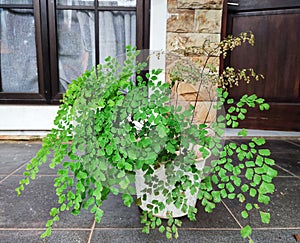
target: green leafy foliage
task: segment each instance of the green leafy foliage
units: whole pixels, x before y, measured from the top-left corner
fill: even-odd
[[[245,227],[241,229],[241,236],[244,238],[246,238],[250,236],[252,232],[252,228],[248,225],[246,226]]]
[[[270,214],[265,212],[260,211],[260,214],[262,222],[268,224],[270,221]]]
[[[275,162],[270,158],[271,152],[264,147],[265,142],[264,138],[255,138],[242,144],[229,143],[224,146],[222,137],[226,126],[237,127],[240,121],[246,118],[248,108],[259,107],[262,111],[270,108],[263,99],[253,95],[244,95],[238,102],[231,98],[228,88],[240,80],[247,81],[260,78],[252,69],[240,70],[227,69],[220,75],[208,61],[199,76],[192,76],[198,74],[192,67],[186,68],[180,67],[170,74],[171,84],[160,82],[159,76],[163,71],[159,69],[150,71],[143,76],[139,75],[148,64],[136,61],[139,53],[135,48],[128,47],[124,63],[118,63],[116,59],[111,57],[106,58],[104,63],[85,73],[70,84],[65,94],[54,122],[56,127],[44,138],[42,147],[28,165],[19,186],[16,190],[19,196],[29,182],[35,179],[40,166],[48,161],[49,155],[53,155],[48,167],[55,169],[60,164],[54,183],[59,207],[52,208],[42,238],[49,236],[55,221],[59,220],[59,212],[69,211],[76,216],[84,209],[94,214],[96,222],[100,222],[105,212],[100,208],[110,193],[121,196],[125,206],[130,207],[134,202],[141,207],[150,195],[164,195],[164,200],[154,198],[146,206],[141,215],[141,221],[144,225],[142,232],[147,233],[156,228],[169,239],[178,238],[178,229],[183,224],[180,220],[173,217],[173,212],[167,211],[166,221],[156,216],[172,204],[192,221],[196,220],[197,209],[188,203],[189,194],[197,197],[206,212],[210,213],[222,199],[238,200],[244,207],[240,214],[246,219],[253,210],[260,210],[260,204],[268,204],[270,200],[269,194],[273,193],[275,188],[272,182],[277,173],[272,167]],[[172,101],[171,97],[176,97],[176,89],[183,80],[192,78],[213,84],[217,98],[208,109],[216,109],[219,116],[209,124],[208,118],[198,125],[195,121],[195,109],[198,100],[193,104],[182,106],[176,101]],[[203,47],[208,55],[208,59],[218,54],[223,55],[234,47],[236,42],[252,42],[251,36],[242,34],[236,38],[230,37],[219,44],[214,48],[206,41]],[[138,171],[142,172],[146,186],[139,197],[135,200],[136,190],[133,186]],[[249,237],[252,231],[248,225],[241,230],[241,234],[244,238]],[[262,223],[269,223],[270,214],[260,211]],[[160,179],[155,173],[160,169],[165,171],[165,179]],[[221,112],[225,104],[230,105],[226,115]],[[242,129],[238,136],[247,136],[247,130]],[[207,159],[204,166],[199,168],[199,163],[203,162]],[[187,76],[182,77],[183,72],[188,72]],[[208,73],[203,71],[207,67]],[[134,78],[138,83],[133,83]]]

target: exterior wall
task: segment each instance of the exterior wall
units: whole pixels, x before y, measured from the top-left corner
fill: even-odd
[[[58,106],[54,106],[46,105],[48,106],[38,105],[0,105],[0,138],[5,139],[5,136],[13,135],[24,136],[46,135],[47,131],[51,129],[53,125],[53,121],[56,115],[57,109],[58,111]]]
[[[220,38],[222,9],[223,0],[151,0],[151,14],[150,49],[160,51],[173,51],[181,45],[188,46],[200,46],[205,39],[209,38],[213,41],[218,41]],[[1,119],[0,126],[0,135],[35,135],[44,134],[51,129],[53,120],[55,116],[58,106],[26,105],[20,105],[16,106],[8,105],[1,105],[0,110],[0,115]],[[182,86],[180,91],[183,96],[185,95],[189,97],[193,96],[193,86]],[[202,110],[204,106],[201,106],[200,113],[204,116]]]

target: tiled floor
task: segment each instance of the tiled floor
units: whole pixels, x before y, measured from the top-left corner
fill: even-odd
[[[240,237],[240,227],[250,223],[253,227],[252,237],[254,242],[287,243],[297,242],[293,235],[300,234],[300,140],[294,137],[289,139],[269,140],[266,146],[271,149],[273,158],[276,160],[279,176],[275,179],[276,191],[272,196],[271,204],[265,207],[271,214],[272,219],[269,225],[261,225],[259,215],[254,215],[245,221],[238,213],[239,203],[226,201],[219,205],[210,215],[204,212],[201,205],[197,205],[199,211],[196,222],[190,222],[183,217],[184,222],[179,234],[179,239],[173,242],[220,242],[224,243],[231,242],[248,242]],[[42,242],[39,236],[43,231],[45,223],[49,218],[48,213],[50,209],[56,205],[56,198],[52,183],[56,173],[45,166],[41,168],[40,173],[36,180],[29,185],[21,197],[17,197],[14,189],[16,188],[24,170],[25,165],[40,147],[40,143],[20,142],[0,142],[0,243],[24,242],[25,243]],[[100,224],[95,224],[93,215],[85,211],[79,216],[73,216],[67,213],[62,213],[60,221],[55,226],[51,237],[44,242],[95,242],[109,242],[169,242],[164,236],[155,231],[148,235],[141,233],[141,225],[139,221],[140,210],[136,207],[128,208],[123,205],[119,196],[111,196],[104,204],[105,214]]]

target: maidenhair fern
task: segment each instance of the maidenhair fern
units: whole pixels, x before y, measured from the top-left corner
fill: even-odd
[[[58,206],[51,209],[50,218],[46,224],[47,229],[41,237],[49,236],[55,222],[59,220],[60,212],[70,211],[77,216],[83,208],[94,214],[96,221],[100,222],[104,212],[101,208],[110,193],[121,196],[124,204],[129,207],[134,203],[140,206],[149,193],[165,195],[166,201],[153,200],[141,216],[141,222],[145,225],[141,231],[147,233],[156,228],[169,239],[178,237],[178,229],[182,224],[181,220],[172,218],[172,212],[168,212],[168,221],[153,216],[173,202],[193,222],[196,218],[197,208],[187,205],[186,190],[199,199],[206,212],[210,213],[224,199],[237,200],[244,205],[240,215],[246,219],[252,211],[258,210],[263,223],[268,223],[270,219],[269,213],[262,211],[260,205],[269,203],[270,199],[269,195],[275,191],[272,179],[278,174],[272,167],[275,163],[270,157],[270,151],[262,147],[265,143],[264,138],[252,138],[250,142],[239,144],[231,142],[223,146],[223,138],[225,126],[238,127],[239,121],[245,119],[248,109],[256,107],[263,111],[270,108],[263,98],[246,94],[238,101],[231,99],[227,87],[241,79],[247,81],[261,77],[252,71],[239,71],[227,70],[222,75],[216,74],[216,69],[209,65],[209,72],[201,71],[197,79],[203,85],[210,81],[217,97],[208,108],[217,111],[219,115],[209,126],[206,120],[200,124],[194,122],[198,96],[194,104],[182,106],[175,100],[178,83],[184,81],[184,73],[188,70],[177,66],[171,74],[171,84],[158,81],[162,70],[152,70],[145,74],[140,73],[146,68],[146,63],[136,61],[139,53],[135,48],[128,47],[124,63],[118,63],[116,59],[111,57],[106,58],[104,64],[84,73],[70,84],[65,94],[54,122],[55,126],[43,140],[43,146],[27,166],[19,186],[16,190],[19,196],[29,182],[36,178],[40,166],[47,162],[51,153],[54,155],[49,164],[50,168],[57,168],[57,176],[54,180],[54,185],[58,199]],[[214,57],[216,52],[224,56],[227,51],[244,42],[252,43],[252,35],[242,34],[236,38],[231,37],[216,45],[209,43],[204,44],[205,52],[195,49],[189,49],[184,53],[209,53],[208,58]],[[136,197],[136,191],[134,186],[136,170],[143,170],[146,187],[143,192],[143,197]],[[196,152],[200,152],[210,162],[201,170],[196,167]],[[166,169],[167,180],[163,181],[153,176],[153,171],[162,166]],[[247,225],[241,231],[242,237],[250,237],[251,227]],[[200,146],[199,151],[190,151],[190,144]],[[226,115],[221,112],[225,104],[230,105]],[[247,136],[247,130],[242,130],[238,135]]]

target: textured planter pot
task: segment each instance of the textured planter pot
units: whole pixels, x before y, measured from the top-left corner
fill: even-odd
[[[166,208],[153,215],[160,218],[168,218],[168,212],[172,212],[173,219],[187,215],[187,211],[185,214],[180,208],[176,208],[173,202],[169,204],[166,203],[166,198],[160,191],[159,195],[154,195],[154,193],[147,193],[147,199],[143,201],[142,197],[144,193],[143,190],[150,187],[145,183],[144,176],[145,173],[141,170],[137,170],[135,178],[136,182],[136,189],[137,197],[142,199],[141,202],[140,208],[145,211],[150,211],[147,207],[148,204],[153,205],[152,202],[153,200],[157,200],[164,203],[165,207]],[[198,190],[192,195],[189,189],[181,193],[185,193],[187,200],[187,206],[191,206],[195,207],[197,200]],[[157,169],[154,169],[153,175],[153,179],[156,175],[158,179],[162,181],[167,181],[166,170],[164,164]],[[195,164],[197,169],[201,171],[204,168],[206,160],[210,157],[208,155],[205,159],[201,157],[197,159]],[[169,185],[169,187],[164,187],[169,191],[173,190],[176,187],[173,185]],[[194,181],[192,173],[187,173],[184,175],[187,175],[191,181]],[[173,172],[176,173],[176,166]],[[200,180],[197,181],[200,182]]]

